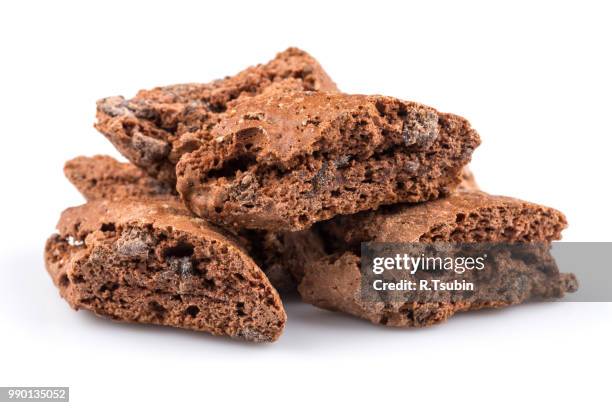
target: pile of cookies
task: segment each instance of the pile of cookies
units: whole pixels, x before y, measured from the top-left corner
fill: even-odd
[[[455,312],[486,307],[500,307],[538,297],[559,297],[576,287],[572,275],[528,273],[526,279],[535,283],[503,303],[487,304],[476,296],[461,303],[365,302],[359,296],[361,242],[489,242],[548,242],[558,239],[566,223],[564,215],[552,208],[479,192],[466,166],[481,139],[466,119],[419,104],[385,96],[344,95],[313,57],[302,51],[291,47],[266,64],[250,67],[236,75],[204,84],[182,84],[140,91],[134,98],[110,97],[98,101],[96,126],[130,162],[125,164],[106,156],[80,157],[66,162],[64,172],[88,203],[65,210],[45,249],[46,267],[60,293],[72,307],[121,321],[161,324],[260,342],[275,341],[283,332],[286,316],[279,293],[298,293],[304,301],[323,308],[349,313],[379,324],[395,326],[426,326],[445,320]]]

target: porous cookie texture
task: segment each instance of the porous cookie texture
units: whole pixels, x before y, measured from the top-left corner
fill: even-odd
[[[456,115],[440,113],[430,107],[385,96],[370,96],[317,92],[290,92],[249,98],[233,106],[211,132],[212,140],[200,148],[182,156],[177,166],[177,189],[189,208],[198,215],[231,229],[247,228],[271,231],[292,231],[306,229],[315,223],[342,214],[349,214],[376,208],[384,204],[427,201],[449,194],[460,182],[461,169],[470,161],[472,152],[480,143],[479,136],[466,120]]]
[[[48,271],[61,294],[73,308],[90,310],[99,315],[122,321],[158,324],[208,332],[256,342],[267,342],[276,340],[282,332],[286,318],[279,296],[262,271],[236,242],[204,221],[193,217],[175,198],[156,199],[152,198],[147,200],[98,200],[64,211],[58,224],[59,232],[48,239],[45,250],[45,260]]]
[[[176,195],[176,191],[158,180],[148,175],[142,170],[130,163],[122,163],[109,156],[99,155],[91,157],[81,156],[68,161],[65,165],[64,173],[71,182],[88,201],[100,199],[117,200],[139,200],[153,198],[171,198]],[[264,271],[274,288],[282,294],[296,293],[296,285],[292,275],[280,264],[287,264],[293,267],[293,261],[281,259],[281,254],[288,253],[287,249],[281,253],[281,238],[278,234],[253,231],[242,231],[237,235],[224,231],[225,235],[231,237],[242,245]],[[176,204],[184,208],[182,203]]]
[[[303,276],[304,266],[311,264],[327,256],[326,249],[326,243],[318,232],[319,228],[315,225],[311,229],[292,232],[265,232],[249,231],[252,254],[264,268],[269,279],[281,294],[290,294],[297,293],[297,285]],[[478,187],[472,172],[467,167],[462,170],[461,182],[457,188],[457,192],[476,191]],[[328,242],[327,247],[331,246]]]
[[[183,153],[196,149],[210,135],[210,130],[233,102],[266,92],[278,92],[290,90],[327,91],[337,91],[337,87],[315,59],[305,52],[296,48],[289,48],[268,63],[251,67],[233,76],[203,84],[193,83],[159,87],[149,90],[143,90],[130,100],[119,96],[100,99],[97,104],[97,122],[95,127],[104,134],[125,157],[154,177],[172,186],[175,182],[175,165]]]
[[[88,201],[100,199],[110,199],[114,200],[130,198],[135,198],[176,195],[176,190],[150,176],[140,169],[130,163],[122,163],[109,156],[101,155],[91,157],[79,156],[65,163],[64,172],[69,180]]]
[[[478,192],[464,192],[442,199],[418,205],[396,205],[376,211],[338,217],[317,226],[317,232],[325,247],[326,255],[291,270],[300,283],[298,289],[305,302],[327,309],[342,311],[368,320],[374,323],[392,326],[427,326],[444,321],[457,312],[494,307],[504,307],[534,299],[563,297],[564,293],[577,290],[577,279],[571,274],[561,274],[546,253],[534,253],[518,259],[502,252],[495,259],[500,270],[483,285],[478,285],[472,294],[459,301],[451,302],[404,302],[366,299],[361,295],[360,242],[422,242],[426,243],[439,242],[467,243],[471,242],[546,243],[560,238],[561,232],[566,226],[566,218],[557,210],[507,197],[493,196]],[[317,244],[314,251],[320,251],[321,245]],[[508,284],[520,281],[521,285]]]

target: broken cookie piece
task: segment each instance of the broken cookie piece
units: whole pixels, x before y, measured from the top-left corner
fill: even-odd
[[[291,270],[299,282],[299,293],[306,302],[326,309],[342,311],[368,320],[374,323],[392,326],[427,326],[444,321],[457,312],[487,308],[499,308],[536,299],[558,298],[577,289],[577,279],[571,274],[560,274],[547,252],[542,252],[538,247],[523,257],[515,257],[503,251],[496,253],[495,260],[499,269],[493,276],[487,276],[482,285],[476,285],[476,290],[454,302],[411,302],[365,299],[361,290],[361,242],[420,243],[446,242],[457,243],[499,242],[504,243],[549,243],[560,238],[561,232],[566,226],[565,216],[557,210],[507,197],[493,196],[480,192],[458,193],[447,198],[417,205],[397,205],[371,212],[339,217],[316,226],[317,233],[324,243],[326,255]],[[318,243],[313,250],[320,251],[321,247]]]
[[[260,265],[264,265],[267,276],[281,294],[291,294],[297,292],[297,285],[303,276],[304,265],[313,263],[326,257],[326,243],[322,238],[321,234],[316,232],[320,229],[317,224],[311,229],[293,232],[279,232],[275,233],[267,232],[249,231],[251,246],[251,253]],[[478,187],[472,172],[466,166],[461,173],[461,182],[457,188],[457,192],[477,191]],[[331,247],[328,242],[327,247]]]
[[[122,321],[157,324],[207,332],[257,342],[267,342],[277,340],[284,327],[286,316],[278,294],[265,275],[238,243],[204,221],[194,217],[174,198],[152,199],[144,200],[98,200],[64,211],[58,224],[59,232],[48,239],[45,250],[45,260],[48,271],[61,294],[73,308],[90,310],[99,315]]]
[[[167,185],[153,178],[137,167],[130,163],[122,163],[109,156],[97,155],[92,157],[79,156],[65,163],[64,172],[68,179],[88,201],[100,199],[109,199],[116,200],[130,198],[135,198],[176,195],[176,191]]]
[[[175,165],[182,154],[197,149],[208,137],[211,129],[232,102],[270,91],[304,90],[313,91],[337,91],[336,86],[315,59],[305,52],[296,48],[289,48],[268,63],[251,67],[233,76],[204,84],[184,84],[161,87],[141,91],[131,100],[118,96],[101,99],[97,104],[97,127],[127,159],[144,170],[150,175],[171,186],[175,184]]]
[[[65,163],[64,172],[69,180],[88,201],[101,199],[114,200],[140,200],[154,198],[160,199],[164,198],[171,199],[176,195],[176,191],[154,178],[148,175],[131,163],[122,163],[109,156],[97,155],[92,157],[80,156]],[[285,268],[280,267],[286,263],[280,256],[281,243],[279,234],[242,230],[239,235],[233,235],[254,259],[259,266],[263,269],[271,283],[278,292],[282,294],[296,293],[296,285],[291,274]],[[182,207],[183,203],[176,203]]]
[[[328,219],[340,214],[349,214],[376,208],[385,204],[428,201],[448,194],[459,185],[462,168],[469,162],[473,151],[480,144],[479,136],[466,120],[456,115],[440,113],[430,107],[389,97],[303,92],[256,96],[235,105],[211,132],[213,139],[199,149],[182,156],[177,166],[177,189],[189,208],[198,215],[234,230],[244,228],[272,231],[293,231],[307,229],[316,222]]]

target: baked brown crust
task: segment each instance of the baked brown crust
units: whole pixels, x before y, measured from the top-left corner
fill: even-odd
[[[122,163],[109,156],[101,155],[96,155],[92,157],[79,156],[66,162],[64,168],[64,174],[68,179],[88,201],[100,199],[109,199],[116,200],[130,198],[135,198],[176,195],[176,190],[148,175],[142,170],[130,163]]]
[[[319,228],[316,224],[312,229],[294,232],[276,233],[249,231],[254,235],[249,241],[260,244],[252,248],[252,253],[258,260],[258,264],[265,266],[265,272],[274,286],[282,294],[288,294],[297,293],[297,285],[303,276],[304,265],[321,260],[328,255],[325,250],[326,244],[319,232]],[[461,173],[461,182],[457,188],[456,193],[478,191],[478,186],[470,169],[466,166]]]
[[[109,156],[98,155],[92,157],[80,156],[67,162],[64,168],[64,173],[69,180],[88,201],[103,199],[112,200],[138,200],[154,198],[172,198],[178,193],[170,187],[148,175],[142,170],[130,163],[122,163]],[[281,246],[283,241],[279,234],[251,231],[241,231],[239,235],[235,236],[225,231],[224,235],[233,237],[244,247],[266,274],[270,282],[279,293],[283,294],[296,293],[296,284],[292,276],[283,265],[293,268],[293,261],[281,259]],[[282,252],[288,254],[289,248]],[[183,206],[182,202],[177,204]]]
[[[167,197],[136,200],[98,200],[64,211],[58,224],[58,233],[50,236],[45,249],[45,260],[48,271],[61,294],[73,308],[90,310],[99,315],[122,321],[158,324],[200,331],[258,342],[275,341],[280,335],[287,319],[279,296],[264,274],[237,242],[203,220],[195,218],[175,199]]]
[[[167,197],[177,193],[176,191],[150,176],[131,163],[122,163],[109,156],[96,155],[91,157],[80,156],[70,160],[64,165],[64,173],[69,180],[88,201],[103,199],[112,200],[159,198]],[[297,293],[297,284],[291,271],[300,271],[304,262],[324,256],[323,245],[318,235],[307,230],[294,233],[274,233],[250,231],[242,231],[237,238],[264,271],[274,288],[281,294]],[[462,171],[462,181],[459,188],[472,189],[475,185],[472,174],[467,168]]]
[[[189,208],[198,215],[231,229],[250,228],[271,231],[291,231],[307,229],[315,223],[338,215],[373,209],[385,204],[428,201],[448,194],[459,185],[461,169],[469,162],[472,152],[480,143],[479,137],[466,120],[456,115],[439,113],[430,107],[389,97],[303,92],[265,95],[250,98],[234,106],[212,131],[213,140],[199,149],[183,156],[177,167],[177,189]]]
[[[204,84],[181,84],[140,91],[135,97],[128,99],[118,96],[101,99],[97,104],[97,121],[96,126],[128,160],[159,180],[172,186],[175,182],[175,165],[182,154],[195,149],[209,136],[210,129],[218,122],[220,116],[232,102],[263,93],[292,90],[327,91],[337,91],[336,85],[312,56],[296,48],[289,48],[267,63],[250,67],[236,75]]]
[[[496,259],[504,273],[497,277],[501,282],[509,277],[518,277],[528,284],[521,290],[511,291],[499,295],[499,300],[483,300],[477,297],[468,301],[449,303],[431,303],[376,301],[364,301],[361,296],[360,242],[454,242],[458,243],[477,242],[549,242],[560,238],[562,229],[567,225],[565,217],[557,210],[507,197],[493,196],[480,192],[456,193],[448,198],[417,205],[400,205],[382,210],[335,218],[318,226],[319,235],[325,243],[327,254],[304,264],[303,268],[292,268],[291,272],[300,283],[298,289],[304,301],[326,309],[342,311],[368,320],[374,323],[395,326],[427,326],[444,321],[457,312],[491,307],[495,308],[508,306],[539,298],[557,298],[577,289],[576,278],[571,274],[559,274],[557,269],[551,270],[545,256],[540,260],[547,268],[537,268],[525,261],[502,255]],[[497,281],[492,281],[488,290],[496,288]],[[315,246],[314,251],[320,251],[320,246]]]
[[[384,207],[378,211],[366,212],[348,216],[337,217],[323,225],[325,232],[349,245],[357,245],[361,242],[432,242],[548,242],[561,239],[561,231],[567,227],[567,220],[561,212],[555,209],[509,197],[491,195],[478,191],[453,194],[447,198],[416,205],[400,205]],[[488,228],[479,228],[475,220],[483,220]]]

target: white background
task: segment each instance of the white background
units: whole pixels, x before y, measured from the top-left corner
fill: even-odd
[[[612,55],[612,15],[605,2],[495,2],[379,1],[271,2],[134,2],[99,2],[2,2],[0,6],[0,81],[2,228],[0,232],[0,385],[71,386],[71,405],[87,407],[126,404],[216,406],[223,405],[308,406],[395,404],[389,406],[610,406],[609,384],[612,336],[612,304],[545,303],[457,316],[444,325],[424,330],[393,330],[293,302],[286,304],[289,318],[284,336],[274,345],[252,345],[174,329],[118,324],[96,318],[86,312],[74,312],[61,300],[43,268],[42,252],[45,239],[53,232],[60,210],[83,201],[62,175],[63,162],[79,154],[114,153],[112,146],[92,128],[96,98],[118,94],[129,97],[142,88],[181,82],[203,82],[237,72],[251,64],[267,61],[291,44],[304,49],[316,57],[344,92],[379,93],[415,100],[468,117],[484,139],[471,165],[483,190],[551,205],[565,212],[571,224],[564,237],[570,241],[610,241],[610,215]],[[601,273],[610,273],[610,265],[602,265]]]

